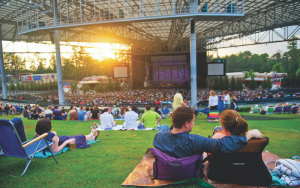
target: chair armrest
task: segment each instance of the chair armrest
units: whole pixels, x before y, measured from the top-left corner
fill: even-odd
[[[44,134],[38,137],[23,145],[22,148],[24,148],[34,143],[39,140],[40,140],[45,137],[48,136],[48,133],[44,133]]]

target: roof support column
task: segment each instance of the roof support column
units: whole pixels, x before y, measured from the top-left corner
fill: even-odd
[[[59,30],[55,30],[54,33],[55,48],[56,54],[56,63],[57,75],[58,91],[59,101],[59,105],[63,105],[64,103],[64,94],[63,87],[62,70],[61,62],[60,45],[59,34]],[[57,4],[57,0],[53,0],[54,18],[54,25],[58,25],[58,21],[57,17],[58,13]]]
[[[2,87],[3,99],[7,99],[7,93],[6,80],[5,75],[4,60],[3,55],[2,42],[2,38],[1,23],[0,25],[0,61],[1,77]]]
[[[195,21],[196,20],[192,19],[190,21],[190,29],[191,27],[190,36],[190,73],[191,79],[190,77],[191,83],[191,106],[192,108],[196,107],[197,103],[197,71],[196,48],[196,36]]]

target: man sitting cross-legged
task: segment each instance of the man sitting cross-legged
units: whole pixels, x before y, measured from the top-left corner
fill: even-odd
[[[123,125],[125,128],[130,129],[137,129],[140,123],[140,121],[137,121],[138,117],[137,111],[137,107],[133,106],[132,105],[132,109],[129,111],[125,113],[125,121]]]
[[[162,118],[159,114],[151,110],[151,108],[148,104],[145,108],[146,112],[142,115],[141,121],[144,123],[144,127],[149,128],[153,128],[157,126]]]
[[[106,108],[103,109],[103,114],[100,115],[100,121],[102,129],[111,129],[116,123],[113,118],[113,117],[110,113],[110,109],[106,107]]]
[[[53,113],[54,117],[54,119],[59,120],[66,120],[67,116],[67,114],[64,114],[60,111],[58,106],[54,106],[55,110]]]

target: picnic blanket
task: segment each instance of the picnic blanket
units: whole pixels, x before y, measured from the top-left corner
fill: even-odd
[[[275,164],[276,166],[273,171],[273,173],[275,173],[279,176],[282,178],[280,180],[285,182],[288,185],[292,186],[296,186],[300,185],[300,162],[290,159],[278,159]]]
[[[121,121],[125,121],[125,119],[123,118],[122,118],[113,119],[116,121],[118,120]]]
[[[248,186],[233,184],[226,184],[206,179],[201,180],[200,178],[195,178],[187,180],[179,181],[171,181],[159,179],[154,179],[153,174],[153,163],[155,160],[154,156],[152,154],[149,149],[148,149],[142,159],[142,160],[129,175],[126,179],[122,184],[124,186],[144,186],[153,187],[169,185],[174,184],[179,184],[195,182],[204,187],[209,187],[208,185],[203,183],[208,183],[212,186],[219,188],[233,188],[231,187],[240,188],[249,188],[252,186]],[[271,161],[275,161],[281,158],[278,157],[278,156],[267,151],[266,151],[261,154],[265,163]],[[275,165],[275,163],[269,163],[271,164],[267,164],[267,166],[273,169],[274,169]],[[207,166],[205,166],[204,171],[206,175]]]
[[[123,128],[123,125],[117,125],[113,127],[112,126],[112,130],[128,130],[125,128]],[[150,128],[138,129],[134,129],[135,130],[156,130],[160,128],[156,127],[154,128]],[[105,130],[100,127],[95,130],[102,131],[112,131],[110,130]],[[130,130],[134,130],[132,129],[130,129]]]
[[[43,152],[39,152],[33,156],[36,158],[49,158],[47,157],[52,156],[51,152],[46,150],[45,154],[44,156]],[[64,147],[62,150],[57,153],[52,153],[55,155],[57,155],[65,152],[71,149],[68,147]],[[86,143],[91,144],[92,144],[97,142],[101,140],[97,140],[95,141],[90,141]]]

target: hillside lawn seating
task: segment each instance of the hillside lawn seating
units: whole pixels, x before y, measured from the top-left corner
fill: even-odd
[[[0,119],[0,145],[2,149],[2,155],[6,156],[10,156],[20,158],[27,159],[26,167],[21,175],[22,176],[24,175],[28,168],[28,167],[32,161],[35,154],[46,149],[49,149],[56,163],[58,163],[56,159],[51,150],[50,146],[55,143],[53,141],[49,141],[49,144],[46,138],[49,135],[46,133],[34,139],[30,140],[28,140],[22,143],[22,142],[13,123],[9,120]]]

